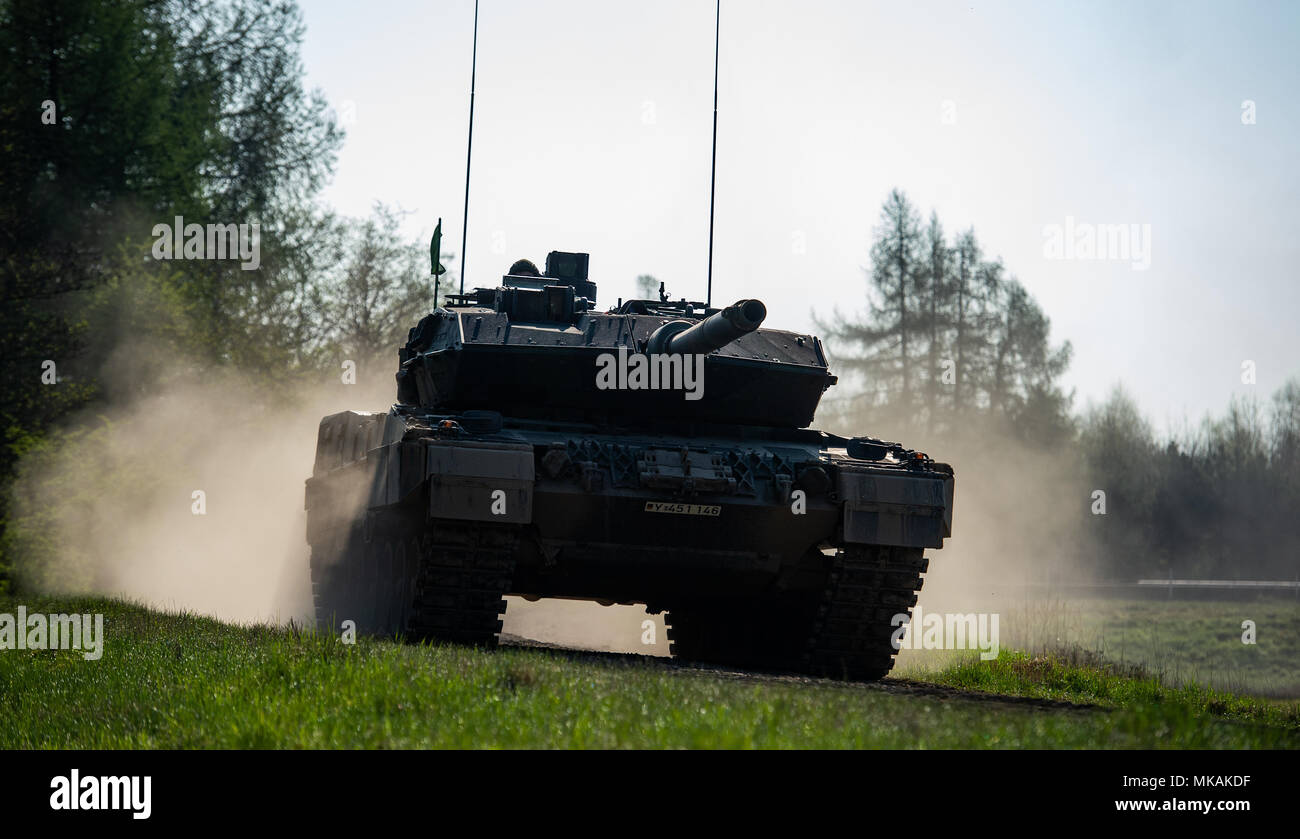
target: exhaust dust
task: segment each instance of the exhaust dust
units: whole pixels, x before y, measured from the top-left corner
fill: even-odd
[[[305,540],[304,481],[312,472],[318,422],[323,415],[345,409],[385,410],[392,398],[392,379],[344,385],[341,380],[312,387],[302,385],[271,391],[235,374],[192,373],[180,367],[159,374],[146,393],[138,384],[108,379],[108,408],[80,417],[48,448],[24,459],[13,495],[21,563],[18,569],[22,584],[49,593],[95,593],[137,600],[156,607],[190,610],[232,621],[273,623],[310,618],[309,550]],[[130,362],[157,357],[140,347],[126,347],[114,355]]]

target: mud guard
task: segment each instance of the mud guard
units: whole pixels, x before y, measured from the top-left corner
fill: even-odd
[[[430,478],[430,516],[440,518],[522,524],[531,524],[535,478],[534,453],[531,445],[502,443],[485,444],[466,441],[453,444],[430,444],[427,451],[426,470]]]
[[[845,542],[855,544],[914,547],[942,547],[944,538],[951,535],[951,513],[953,493],[953,479],[951,475],[885,475],[842,469],[838,473],[839,495],[843,502],[843,532]]]
[[[516,524],[531,524],[535,478],[534,453],[531,445],[505,442],[488,443],[460,440],[405,440],[370,450],[365,457],[369,467],[369,488],[368,507],[373,509],[401,503],[427,481],[429,489],[429,516],[433,518]]]

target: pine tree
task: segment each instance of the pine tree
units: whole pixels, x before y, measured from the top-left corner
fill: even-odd
[[[923,296],[926,339],[925,420],[931,431],[936,427],[944,408],[942,392],[947,387],[943,380],[945,362],[952,361],[947,356],[949,342],[947,338],[949,298],[952,287],[950,275],[953,251],[948,244],[936,213],[932,211],[925,233],[925,244],[927,260],[923,286],[920,290]]]
[[[850,322],[841,318],[826,330],[827,336],[853,349],[836,359],[848,372],[863,374],[877,403],[886,403],[905,413],[914,409],[914,396],[917,390],[918,368],[914,363],[917,341],[924,333],[919,288],[924,281],[925,262],[924,241],[917,212],[901,192],[894,189],[884,204],[871,251],[870,293],[870,313],[865,322]]]

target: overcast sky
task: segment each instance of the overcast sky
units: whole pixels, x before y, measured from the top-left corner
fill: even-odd
[[[1122,380],[1159,428],[1221,410],[1234,392],[1265,397],[1300,368],[1300,115],[1300,3],[778,2],[723,1],[722,15],[714,304],[755,296],[768,302],[768,326],[810,331],[813,313],[862,311],[871,234],[887,191],[899,186],[926,215],[933,208],[950,233],[973,225],[984,249],[1024,283],[1052,320],[1054,338],[1073,342],[1076,357],[1066,380],[1080,407]],[[589,252],[602,308],[634,293],[637,274],[654,274],[674,297],[704,298],[707,258],[714,17],[711,0],[636,2],[482,0],[466,285],[494,285],[514,258],[542,260],[550,249]],[[426,241],[439,215],[447,249],[460,251],[474,0],[304,0],[307,81],[325,92],[348,134],[325,200],[342,213],[364,216],[376,200],[410,210],[409,233]],[[1138,225],[1140,251],[1123,260],[1048,258],[1046,229],[1070,219],[1078,236],[1082,225]],[[1256,362],[1257,385],[1241,383],[1245,360]]]

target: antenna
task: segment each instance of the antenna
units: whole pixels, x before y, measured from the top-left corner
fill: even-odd
[[[717,0],[715,16],[715,61],[712,156],[709,231],[708,264],[706,308],[711,307],[712,270],[713,264],[714,219],[714,212],[716,189],[717,112],[718,108],[718,65],[720,34],[720,0]]]
[[[472,158],[472,140],[476,74],[477,23],[478,17],[478,0],[475,0],[475,8],[473,34],[470,107],[469,118],[469,126],[465,188],[464,212],[462,228],[462,241],[460,275],[460,294],[464,295],[468,210],[470,179],[470,166]]]

